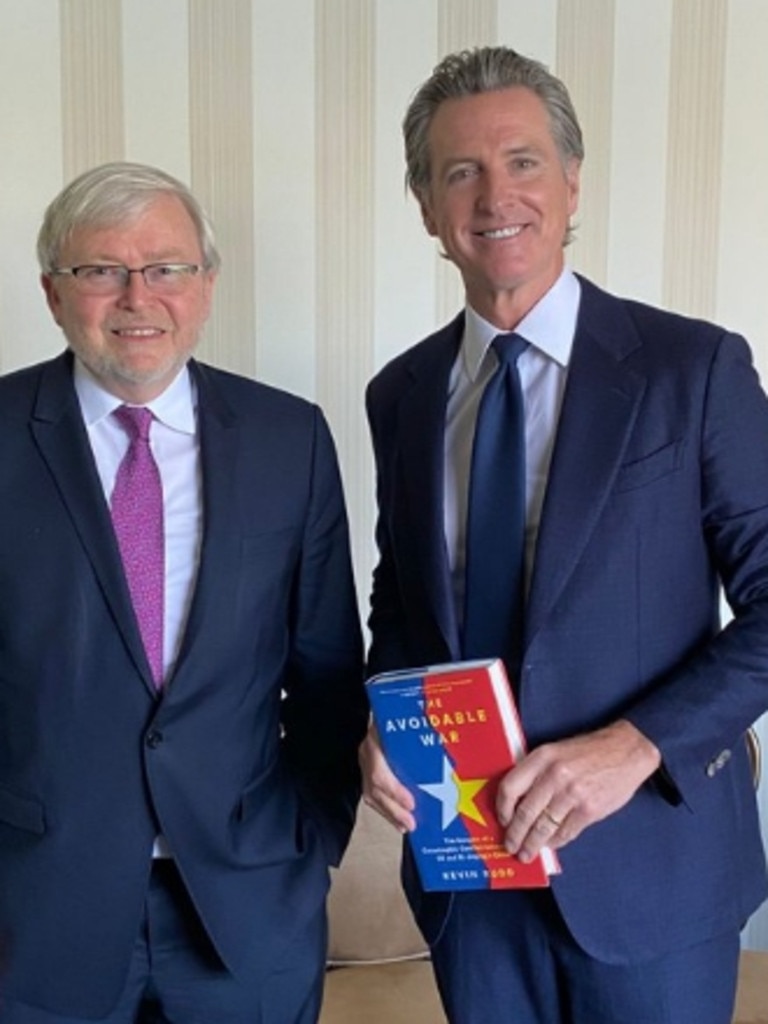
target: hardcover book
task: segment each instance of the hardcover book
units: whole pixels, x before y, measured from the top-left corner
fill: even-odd
[[[409,836],[423,887],[427,890],[459,890],[546,887],[559,866],[555,853],[547,848],[531,863],[523,864],[503,847],[503,831],[495,812],[495,797],[500,780],[525,753],[525,738],[502,661],[494,659],[383,673],[368,680],[367,689],[373,715],[386,759],[397,777],[414,795],[416,828]]]

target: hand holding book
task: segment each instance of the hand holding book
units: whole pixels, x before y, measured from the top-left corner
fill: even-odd
[[[411,792],[397,777],[392,770],[384,755],[376,723],[372,722],[359,751],[360,761],[363,777],[363,797],[365,802],[385,818],[403,835],[416,829],[416,821],[414,816],[415,800]]]
[[[394,777],[376,750],[376,737],[372,737],[364,757],[368,757],[369,800],[402,830],[408,832],[424,888],[448,890],[547,886],[550,874],[560,870],[556,856],[545,848],[527,864],[510,854],[503,846],[503,829],[496,812],[496,791],[500,781],[525,752],[524,738],[502,662],[493,660],[386,673],[369,680],[368,692],[383,751]]]
[[[536,856],[544,843],[560,848],[576,839],[584,829],[616,812],[628,802],[637,790],[659,767],[661,759],[658,749],[629,721],[619,720],[596,730],[541,745],[503,779],[497,794],[497,809],[505,830],[506,846],[523,859]]]

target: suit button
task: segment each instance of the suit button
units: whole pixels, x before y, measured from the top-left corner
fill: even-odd
[[[709,762],[706,768],[706,773],[709,778],[713,777],[725,766],[732,756],[730,749],[725,749],[718,754],[713,760]]]
[[[151,749],[156,749],[163,741],[163,734],[157,730],[152,730],[146,734],[146,745]]]

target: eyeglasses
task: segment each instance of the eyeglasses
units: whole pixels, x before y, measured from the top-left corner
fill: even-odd
[[[128,288],[131,274],[140,274],[147,288],[154,293],[162,295],[173,295],[182,293],[192,279],[204,269],[201,265],[186,263],[152,263],[139,268],[131,268],[117,264],[85,265],[73,267],[54,268],[50,273],[55,276],[70,276],[79,292],[85,295],[102,296],[117,294]]]

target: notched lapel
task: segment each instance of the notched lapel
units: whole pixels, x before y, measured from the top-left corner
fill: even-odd
[[[145,683],[154,695],[155,690],[126,583],[112,523],[72,381],[72,361],[68,353],[44,366],[30,425],[32,436],[53,478],[71,522],[91,563],[115,622]]]
[[[233,515],[236,510],[234,484],[238,477],[237,462],[240,455],[241,432],[237,427],[238,421],[204,366],[192,361],[189,365],[198,390],[198,422],[202,479],[203,531],[199,563],[190,610],[173,673],[173,682],[183,672],[184,664],[194,660],[196,652],[201,652],[201,665],[206,663],[205,649],[211,640],[207,625],[217,619],[210,614],[209,601],[214,598],[221,580],[236,579],[240,555],[239,532],[232,525]]]
[[[631,435],[646,385],[645,375],[630,367],[623,360],[637,344],[633,329],[620,330],[615,321],[612,328],[605,336],[585,327],[577,330],[549,476],[534,560],[533,574],[527,608],[526,645],[530,643],[555,604],[578,563],[601,515]]]
[[[411,387],[403,393],[398,410],[399,472],[404,500],[397,502],[398,515],[403,515],[403,526],[398,532],[400,544],[407,548],[404,557],[414,578],[426,589],[428,605],[453,657],[459,657],[460,641],[452,594],[443,520],[444,443],[446,408],[450,373],[461,336],[454,321],[440,336],[429,352],[423,352],[410,368]]]

